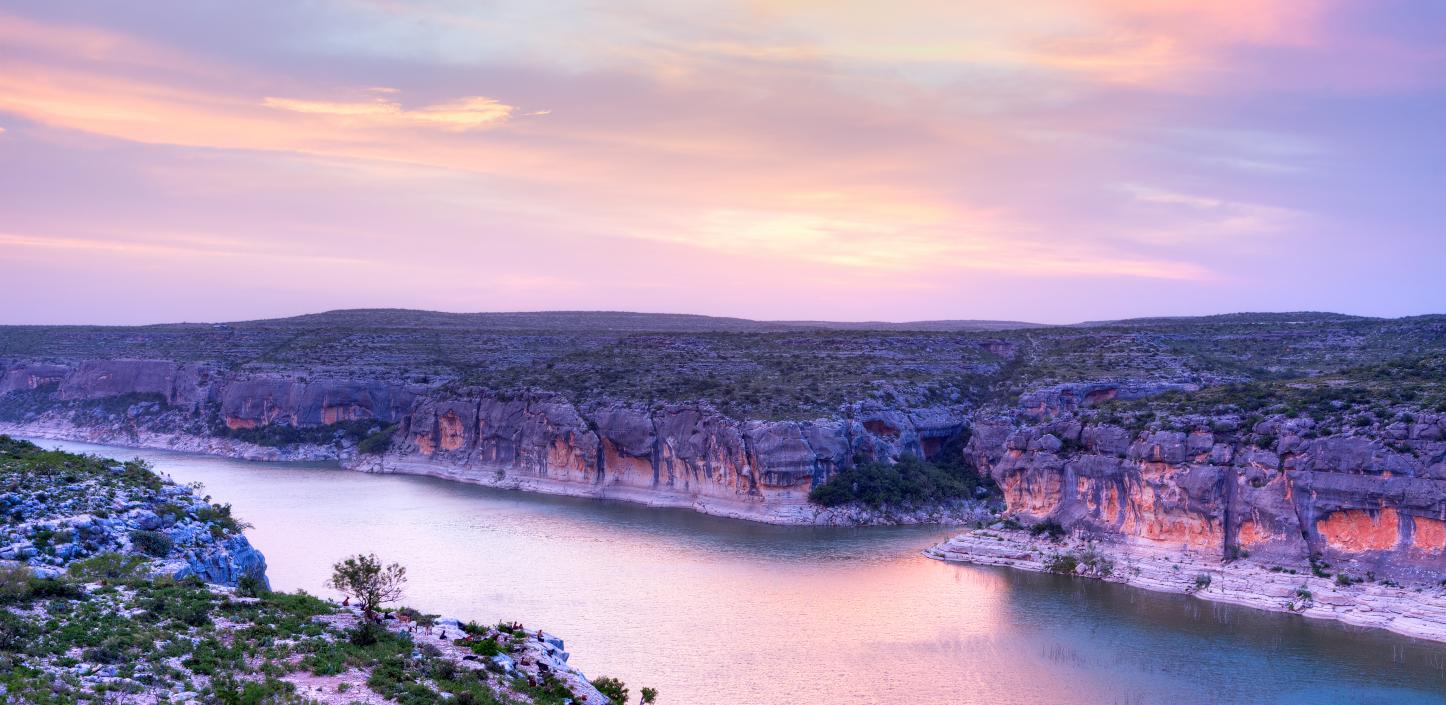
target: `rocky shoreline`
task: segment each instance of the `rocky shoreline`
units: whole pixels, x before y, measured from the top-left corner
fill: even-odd
[[[608,705],[611,701],[593,685],[582,672],[568,664],[570,656],[562,639],[540,630],[530,632],[523,638],[513,638],[512,633],[498,626],[481,626],[452,617],[425,617],[425,627],[410,619],[400,619],[397,613],[387,613],[381,623],[390,633],[416,643],[419,654],[425,648],[429,658],[447,662],[457,671],[488,671],[506,677],[519,678],[535,684],[547,678],[560,682],[575,696],[574,705]],[[281,679],[295,686],[296,692],[317,705],[387,705],[393,701],[381,694],[367,691],[367,673],[356,669],[351,669],[334,674],[292,673]],[[359,608],[348,607],[316,619],[330,629],[343,634],[357,629],[366,619]],[[510,642],[511,648],[489,657],[479,656],[469,645],[487,640]],[[527,695],[505,686],[505,681],[498,684],[502,695],[514,698]]]
[[[382,636],[368,635],[362,612],[305,594],[271,592],[264,558],[244,536],[248,525],[194,486],[179,485],[141,463],[50,450],[0,434],[0,657],[0,670],[10,669],[0,688],[0,703],[59,702],[170,703],[263,702],[342,705],[395,703],[493,702],[494,695],[509,703],[607,705],[611,700],[569,663],[562,639],[515,624],[484,625],[402,609],[384,613]]]
[[[1053,572],[1112,582],[1153,591],[1191,595],[1201,599],[1340,622],[1358,627],[1377,628],[1416,638],[1446,643],[1446,588],[1440,583],[1401,584],[1391,580],[1340,580],[1313,575],[1312,567],[1301,568],[1271,565],[1248,559],[1229,561],[1188,550],[1134,545],[1069,536],[1052,539],[1047,534],[997,525],[972,530],[924,550],[923,555],[941,561],[1006,567],[1036,572]]]
[[[234,439],[185,433],[152,431],[139,428],[115,428],[104,426],[83,427],[58,419],[47,419],[36,422],[22,423],[0,422],[0,434],[54,440],[71,441],[128,448],[165,450],[265,462],[292,461],[298,462],[338,460],[339,456],[335,448],[317,444],[296,444],[283,447],[263,446]]]
[[[658,508],[684,509],[722,518],[788,526],[880,526],[930,524],[953,525],[971,524],[991,515],[982,501],[962,500],[919,508],[890,508],[878,509],[861,506],[824,507],[805,502],[781,506],[766,506],[758,502],[734,501],[719,497],[701,497],[685,493],[605,485],[586,485],[515,473],[499,468],[490,473],[424,461],[385,461],[361,456],[351,456],[341,462],[344,468],[361,472],[423,476],[500,489],[552,495],[625,502]]]
[[[231,516],[229,505],[213,504],[194,489],[153,476],[142,464],[109,461],[108,476],[73,470],[58,476],[63,485],[46,484],[29,477],[10,483],[11,490],[0,494],[0,512],[4,513],[0,562],[23,566],[41,578],[59,578],[70,563],[110,552],[146,556],[151,574],[183,579],[191,576],[211,584],[235,586],[248,577],[261,589],[268,588],[265,557],[250,544],[244,533],[245,524]],[[0,443],[23,449],[26,444],[0,435]]]

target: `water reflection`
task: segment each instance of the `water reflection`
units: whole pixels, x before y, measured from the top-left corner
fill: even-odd
[[[775,527],[631,505],[496,491],[425,478],[361,475],[322,465],[261,464],[185,455],[58,444],[127,457],[139,454],[181,481],[199,481],[254,525],[253,542],[266,553],[276,587],[320,592],[330,562],[351,552],[372,551],[407,564],[412,580],[407,601],[424,609],[491,620],[506,618],[546,627],[566,637],[575,662],[591,675],[615,674],[634,686],[658,686],[665,704],[831,705],[867,703],[1037,705],[1391,702],[1446,704],[1446,650],[1438,645],[1332,624],[1055,576],[942,564],[919,557],[918,550],[949,535],[938,528],[847,529]]]

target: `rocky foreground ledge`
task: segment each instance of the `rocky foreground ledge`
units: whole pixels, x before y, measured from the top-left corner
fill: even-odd
[[[552,705],[608,705],[610,699],[569,664],[561,639],[511,622],[489,626],[401,609],[368,626],[359,611],[305,594],[270,591],[263,556],[246,541],[243,524],[229,509],[153,473],[145,464],[53,451],[0,435],[0,646],[0,703],[7,705],[123,705],[351,705],[357,703]]]
[[[1226,562],[1196,552],[1082,539],[1076,536],[1053,536],[1047,531],[1018,529],[995,523],[992,527],[971,530],[925,550],[923,555],[938,560],[1057,573],[1118,583],[1153,591],[1179,593],[1213,601],[1336,621],[1356,626],[1385,629],[1408,636],[1446,642],[1446,587],[1441,583],[1402,584],[1389,579],[1330,577],[1327,565],[1314,564],[1304,569],[1270,565],[1247,559]]]

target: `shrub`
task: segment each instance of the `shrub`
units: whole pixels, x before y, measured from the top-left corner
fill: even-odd
[[[656,689],[649,687],[644,687],[640,689],[640,703],[643,705],[650,705],[656,702],[658,692]]]
[[[13,652],[23,650],[38,634],[38,628],[26,620],[7,610],[0,610],[0,652]]]
[[[366,613],[372,613],[381,605],[401,598],[406,580],[406,569],[397,563],[383,565],[375,554],[359,554],[334,564],[332,577],[328,581],[328,586],[358,600],[360,606]]]
[[[502,653],[503,651],[501,647],[495,639],[491,637],[475,641],[470,644],[471,650],[476,654],[483,657],[491,657]]]
[[[131,539],[134,546],[146,554],[157,557],[164,557],[170,552],[173,546],[173,540],[164,533],[146,530],[138,530],[131,533]]]
[[[1047,535],[1050,540],[1058,540],[1066,534],[1064,527],[1057,521],[1053,519],[1048,519],[1030,527],[1030,532],[1031,536],[1038,537],[1042,535]]]
[[[614,677],[606,676],[602,676],[595,679],[591,682],[594,687],[606,696],[614,703],[618,705],[622,705],[627,702],[629,695],[629,691],[625,685],[621,680]]]
[[[393,436],[400,425],[394,424],[364,438],[358,445],[358,452],[364,454],[379,455],[385,453],[390,447],[393,441]]]
[[[1072,575],[1076,573],[1078,569],[1079,563],[1078,557],[1069,553],[1063,554],[1056,554],[1052,556],[1046,561],[1045,566],[1046,571],[1053,573]]]
[[[380,625],[370,621],[364,621],[348,633],[348,639],[353,645],[362,647],[374,645],[378,643],[388,636],[387,630]]]
[[[31,595],[30,584],[33,576],[30,570],[22,565],[13,565],[9,566],[0,566],[0,603],[17,602],[28,600]]]
[[[1080,564],[1086,568],[1088,573],[1101,577],[1107,577],[1112,574],[1114,566],[1113,561],[1107,558],[1092,547],[1083,552],[1078,559]]]
[[[196,517],[198,521],[213,524],[213,532],[218,525],[225,532],[239,533],[253,526],[252,525],[234,516],[232,506],[228,504],[213,504],[198,511]]]
[[[237,594],[244,597],[259,597],[263,595],[267,592],[265,585],[261,579],[251,575],[243,575],[238,579],[236,589]]]
[[[972,497],[976,488],[985,483],[976,471],[962,464],[944,466],[906,455],[896,463],[868,462],[840,471],[827,481],[813,488],[808,498],[811,502],[827,507],[856,503],[875,508],[917,506]]]
[[[1194,583],[1196,591],[1203,590],[1209,587],[1212,582],[1212,576],[1206,573],[1200,573],[1195,576]]]

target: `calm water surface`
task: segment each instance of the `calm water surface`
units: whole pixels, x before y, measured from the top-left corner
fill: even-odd
[[[876,703],[919,705],[1382,704],[1446,703],[1446,647],[1322,622],[1054,576],[944,564],[919,557],[919,550],[949,535],[933,528],[818,529],[765,526],[623,504],[498,491],[425,478],[365,475],[316,464],[273,464],[39,440],[43,446],[147,460],[180,482],[198,481],[255,526],[248,534],[267,558],[274,588],[321,593],[331,561],[368,550],[409,568],[408,603],[424,610],[486,621],[514,619],[565,637],[574,663],[591,676],[616,675],[633,687],[656,686],[663,704],[842,705]]]

